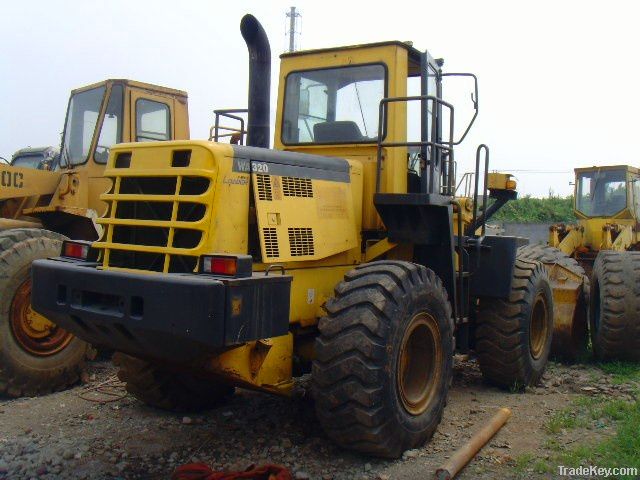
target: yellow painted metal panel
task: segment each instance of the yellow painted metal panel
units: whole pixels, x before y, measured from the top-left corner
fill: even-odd
[[[263,262],[269,263],[321,259],[358,247],[358,234],[355,225],[354,209],[350,183],[315,179],[300,179],[308,182],[311,196],[300,196],[288,195],[283,190],[283,182],[292,181],[294,177],[253,173],[254,197],[261,244]],[[268,189],[272,194],[267,199],[262,193],[263,189]]]

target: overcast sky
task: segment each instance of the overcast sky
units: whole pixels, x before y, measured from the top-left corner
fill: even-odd
[[[476,72],[480,81],[480,114],[475,127],[457,154],[460,172],[472,169],[476,144],[489,143],[492,168],[515,172],[521,193],[547,195],[550,189],[559,194],[570,194],[573,167],[624,162],[638,166],[639,62],[640,30],[637,26],[639,10],[635,1],[485,1],[353,2],[325,0],[266,1],[112,0],[108,2],[23,0],[3,3],[0,36],[0,156],[7,157],[23,146],[59,145],[69,90],[108,78],[128,78],[186,90],[189,95],[191,138],[207,137],[214,108],[245,107],[247,84],[247,52],[238,27],[242,14],[253,13],[264,25],[272,45],[274,66],[272,87],[275,91],[279,55],[285,48],[285,12],[294,3],[302,14],[300,45],[304,49],[386,40],[413,40],[414,46],[445,59],[445,70]],[[469,103],[466,93],[447,98],[463,110]]]

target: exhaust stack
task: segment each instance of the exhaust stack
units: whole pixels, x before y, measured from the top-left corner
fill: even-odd
[[[270,140],[270,90],[271,68],[271,52],[268,38],[264,29],[260,23],[253,15],[247,14],[242,18],[240,26],[241,33],[246,42],[249,54],[249,81],[247,135],[247,145],[256,147],[269,148]]]

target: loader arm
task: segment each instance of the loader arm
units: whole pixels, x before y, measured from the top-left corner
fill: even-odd
[[[625,251],[629,249],[634,242],[634,238],[633,229],[631,225],[626,225],[624,226],[620,226],[620,230],[621,229],[616,238],[612,243],[610,249],[617,251]]]
[[[2,187],[0,190],[0,202],[9,199],[52,194],[57,188],[62,172],[57,171],[53,172],[49,171],[9,166],[2,166],[0,169],[0,184]]]
[[[576,229],[571,229],[568,233],[562,240],[559,244],[555,245],[551,243],[552,246],[555,246],[564,253],[569,256],[573,256],[574,252],[583,244],[583,234],[580,230]]]
[[[24,218],[24,210],[38,205],[41,198],[52,195],[59,184],[62,173],[9,166],[3,166],[0,170],[0,223],[0,231],[15,228],[30,228],[37,227],[41,224],[36,218]]]

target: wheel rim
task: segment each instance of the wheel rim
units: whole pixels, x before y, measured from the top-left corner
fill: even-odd
[[[548,318],[548,313],[546,300],[540,292],[536,297],[532,310],[530,325],[530,350],[531,354],[534,359],[539,359],[543,354],[549,333]]]
[[[73,335],[52,323],[45,317],[34,311],[31,306],[31,280],[27,279],[18,288],[11,304],[10,315],[11,328],[15,338],[23,349],[34,355],[41,356],[48,356],[56,354],[65,348],[73,340]]]
[[[399,354],[397,370],[397,381],[399,396],[406,411],[413,415],[419,415],[427,409],[436,392],[438,381],[441,375],[442,355],[442,350],[440,342],[440,334],[437,322],[434,317],[423,312],[414,316],[404,334]]]

